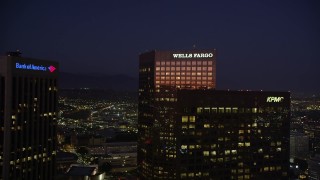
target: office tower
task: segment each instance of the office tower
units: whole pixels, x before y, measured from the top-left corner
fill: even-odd
[[[320,180],[320,154],[315,154],[315,156],[311,157],[308,161],[308,175],[309,180]]]
[[[153,51],[141,54],[139,58],[139,101],[138,128],[139,132],[138,143],[138,167],[142,178],[172,178],[176,177],[176,162],[177,151],[169,148],[173,148],[177,146],[176,126],[176,122],[174,118],[177,90],[180,89],[214,89],[216,82],[216,52],[214,48],[211,50],[170,51]]]
[[[216,50],[200,51],[194,50],[176,52],[164,51],[154,51],[140,55],[139,76],[139,113],[138,126],[139,130],[138,147],[138,162],[139,172],[142,179],[268,179],[272,178],[279,179],[288,179],[289,152],[290,93],[286,92],[221,91],[215,90]]]
[[[237,91],[207,90],[182,90],[178,92],[175,118],[176,124],[175,130],[176,146],[171,148],[176,154],[176,169],[174,169],[177,178],[222,179],[288,179],[289,158],[290,118],[290,92]],[[169,150],[168,146],[165,150]]]
[[[290,158],[295,159],[293,158],[302,159],[307,159],[309,156],[309,136],[304,134],[305,133],[299,132],[291,132],[290,135]]]
[[[57,97],[57,86],[58,64],[55,62],[20,57],[20,54],[14,53],[9,53],[5,56],[0,56],[0,179],[28,179],[32,180],[39,179],[44,179],[49,180],[55,178],[55,174],[56,136]]]

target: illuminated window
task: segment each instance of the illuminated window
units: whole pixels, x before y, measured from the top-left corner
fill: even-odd
[[[205,156],[209,156],[209,151],[203,151],[203,155]]]
[[[214,156],[216,155],[216,151],[211,151],[211,155]]]
[[[190,123],[191,122],[195,122],[196,118],[195,120],[195,116],[189,116]]]
[[[238,113],[238,109],[239,108],[235,107],[233,108],[232,109],[233,114],[234,113]]]
[[[194,129],[195,127],[195,125],[194,124],[190,124],[189,127],[190,129]]]
[[[277,146],[280,146],[281,145],[281,141],[277,141]]]
[[[188,116],[182,116],[182,122],[188,122]]]
[[[247,147],[251,146],[250,145],[250,142],[246,142],[245,145]]]
[[[252,113],[257,113],[257,108],[252,108]]]
[[[224,108],[223,107],[219,107],[219,109],[218,107],[219,113],[224,113]]]
[[[180,177],[183,178],[187,177],[186,176],[186,173],[181,173]]]
[[[197,109],[197,113],[202,113],[203,108],[202,107],[198,107]]]
[[[215,107],[214,106],[211,110],[211,112],[216,113],[217,113],[217,108]]]
[[[210,124],[204,124],[204,128],[210,128]]]

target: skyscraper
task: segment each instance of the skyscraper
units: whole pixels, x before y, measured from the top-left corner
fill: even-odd
[[[5,56],[0,56],[0,179],[54,179],[56,147],[56,128],[57,106],[57,87],[58,65],[56,62],[46,61],[28,58],[22,58],[16,53],[10,53]]]
[[[138,166],[141,179],[257,179],[272,178],[281,179],[287,179],[289,163],[289,134],[290,112],[290,96],[289,92],[223,91],[215,90],[216,84],[216,51],[212,50],[170,51],[152,51],[140,55],[139,76],[138,153]]]
[[[149,178],[172,178],[176,177],[176,165],[175,160],[177,155],[175,151],[167,149],[170,147],[174,147],[177,145],[176,130],[176,122],[174,118],[175,112],[175,106],[177,99],[177,89],[214,89],[216,82],[216,52],[214,48],[210,50],[171,51],[152,51],[140,55],[139,74],[139,103],[138,126],[139,130],[138,147],[138,166],[142,177]]]
[[[290,114],[290,92],[239,91],[204,90],[178,90],[175,120],[176,120],[176,145],[172,150],[177,152],[175,161],[176,165],[175,171],[177,179],[211,179],[288,179],[289,160]]]

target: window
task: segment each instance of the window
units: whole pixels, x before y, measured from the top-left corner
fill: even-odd
[[[188,122],[188,116],[182,116],[182,122]]]
[[[239,112],[238,111],[238,109],[239,108],[236,107],[232,108],[232,112],[235,113]]]
[[[209,151],[203,151],[203,155],[205,156],[209,156]]]
[[[195,116],[189,116],[190,123],[191,122],[195,122],[196,118],[195,120]]]
[[[189,124],[189,128],[192,129],[196,128],[195,127],[195,125],[193,124]]]

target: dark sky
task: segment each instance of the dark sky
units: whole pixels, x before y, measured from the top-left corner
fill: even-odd
[[[138,55],[143,52],[154,49],[163,50],[171,50],[191,49],[194,44],[198,49],[217,48],[217,88],[240,88],[274,90],[288,90],[320,92],[320,3],[316,0],[210,0],[206,1],[188,0],[163,0],[159,1],[147,0],[57,0],[50,1],[40,0],[1,0],[0,5],[0,52],[19,49],[25,57],[31,57],[59,61],[62,71],[80,73],[125,74],[138,77]]]

